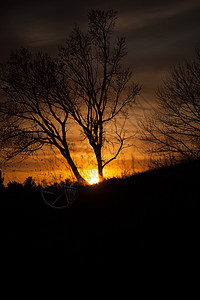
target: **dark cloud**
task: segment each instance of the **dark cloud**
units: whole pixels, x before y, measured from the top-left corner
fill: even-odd
[[[11,1],[7,0],[3,5],[0,12],[0,26],[1,30],[0,41],[1,45],[0,52],[1,59],[8,57],[11,48],[16,48],[22,45],[35,49],[44,49],[50,52],[56,51],[57,45],[62,43],[73,27],[76,22],[84,29],[87,27],[87,13],[91,8],[104,9],[112,8],[117,10],[119,15],[117,30],[127,37],[127,44],[129,64],[135,67],[136,78],[140,80],[146,90],[150,93],[151,89],[170,65],[181,59],[192,55],[195,47],[199,41],[200,33],[200,4],[199,0],[168,0],[164,1],[156,0],[124,0],[120,1],[108,0],[95,1],[89,0],[82,1],[78,0],[59,0],[55,1],[47,0]]]

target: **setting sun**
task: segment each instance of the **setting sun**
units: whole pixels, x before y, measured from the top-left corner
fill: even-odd
[[[86,173],[85,171],[85,175],[86,179],[90,185],[91,185],[95,184],[99,182],[98,170],[96,169],[90,169],[89,171],[88,169]]]
[[[95,184],[99,182],[99,180],[98,176],[96,177],[91,177],[88,181],[91,185]]]

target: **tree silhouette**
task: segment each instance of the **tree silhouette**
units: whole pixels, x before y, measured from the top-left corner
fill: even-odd
[[[88,140],[94,151],[98,166],[99,179],[103,179],[103,168],[109,163],[116,158],[123,146],[125,138],[123,127],[125,123],[128,112],[128,107],[134,103],[135,97],[139,92],[139,86],[131,82],[132,74],[129,68],[123,68],[122,61],[126,54],[125,47],[125,38],[113,38],[113,31],[117,15],[115,11],[111,10],[106,11],[92,10],[88,15],[88,32],[84,33],[76,26],[68,40],[67,38],[65,47],[60,47],[60,60],[63,65],[63,76],[66,81],[66,88],[62,87],[63,94],[60,99],[67,95],[67,109],[73,118],[82,129],[83,133]],[[116,151],[112,157],[106,160],[102,156],[102,147],[114,137],[107,136],[106,125],[112,126],[114,131]],[[123,124],[120,129],[117,125],[117,120],[119,116],[123,118]]]
[[[158,102],[158,109],[149,117],[144,121],[141,124],[143,139],[152,145],[151,152],[163,154],[174,155],[179,158],[190,159],[196,159],[200,158],[200,51],[197,50],[195,57],[189,61],[185,61],[171,68],[170,73],[167,79],[163,81],[162,86],[157,90]]]
[[[113,10],[105,11],[92,10],[88,15],[88,32],[84,33],[76,26],[64,46],[59,48],[59,56],[55,59],[46,54],[38,53],[34,55],[28,50],[23,48],[11,53],[10,59],[5,63],[1,64],[0,83],[2,101],[0,109],[0,120],[1,132],[0,137],[1,153],[7,160],[21,153],[29,154],[38,150],[47,145],[57,148],[70,166],[78,182],[86,183],[70,154],[68,139],[69,117],[73,119],[81,128],[82,132],[94,151],[97,160],[99,179],[103,179],[103,167],[117,157],[123,146],[125,138],[124,126],[128,113],[128,107],[134,103],[135,96],[139,93],[140,88],[135,83],[130,83],[132,74],[130,70],[122,67],[121,62],[125,55],[125,38],[112,38],[116,18],[116,14]],[[116,151],[112,157],[106,160],[102,156],[102,149],[106,142],[118,143]],[[110,137],[106,127],[108,125],[113,128],[114,136]],[[118,117],[123,118],[122,126],[118,127]]]
[[[51,59],[48,55],[39,53],[34,56],[26,49],[23,48],[18,51],[12,53],[8,62],[1,65],[1,81],[2,101],[0,109],[1,135],[0,134],[1,156],[8,160],[21,153],[27,155],[40,149],[44,146],[48,145],[56,147],[67,161],[76,177],[79,182],[85,182],[71,157],[67,140],[67,131],[68,111],[58,106],[57,102],[54,100],[53,93],[55,87],[59,82],[59,68],[55,61]]]

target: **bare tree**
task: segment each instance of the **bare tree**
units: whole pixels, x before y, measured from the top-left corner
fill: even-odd
[[[73,31],[69,39],[67,39],[64,47],[60,47],[60,60],[63,65],[63,77],[67,81],[66,88],[62,88],[64,95],[61,95],[61,99],[67,95],[67,108],[69,113],[82,129],[83,133],[88,140],[94,151],[97,160],[99,177],[100,181],[103,177],[103,168],[118,156],[124,144],[125,139],[124,128],[129,106],[133,104],[135,100],[135,96],[139,93],[141,87],[131,82],[132,74],[129,68],[123,68],[122,61],[126,54],[125,47],[125,38],[113,38],[113,31],[117,16],[116,12],[112,10],[104,11],[92,10],[88,15],[88,33],[83,33],[77,26]],[[115,129],[115,154],[106,160],[102,156],[102,150],[106,142],[111,142],[111,137],[107,135],[106,124]],[[123,119],[121,128],[119,128],[117,120],[120,116]]]
[[[189,61],[185,61],[171,68],[170,73],[167,79],[163,81],[162,86],[157,90],[158,102],[158,109],[141,124],[143,137],[143,140],[147,141],[152,147],[149,151],[163,155],[175,155],[174,157],[189,159],[195,159],[200,158],[200,52],[198,49],[194,59]]]
[[[56,147],[67,161],[78,181],[85,182],[70,154],[67,133],[69,116],[80,126],[84,135],[88,140],[94,151],[97,161],[100,181],[103,177],[103,168],[117,157],[123,146],[126,138],[124,128],[129,106],[134,103],[134,100],[140,89],[136,84],[130,83],[132,74],[129,69],[122,68],[121,62],[125,55],[125,42],[124,38],[113,39],[112,36],[117,14],[111,10],[106,12],[93,10],[88,14],[88,33],[84,33],[76,26],[64,47],[60,47],[58,59],[52,59],[49,55],[38,53],[34,57],[28,49],[22,49],[12,54],[8,62],[1,65],[0,86],[2,93],[2,100],[0,111],[1,133],[0,137],[1,151],[7,159],[22,153],[28,154],[40,149],[45,145]],[[102,157],[102,149],[106,142],[118,143],[115,153],[106,160]],[[108,134],[107,124],[112,127],[115,135],[112,139]],[[118,126],[120,115],[123,119],[121,127]]]
[[[39,53],[33,57],[30,51],[22,48],[18,51],[12,53],[8,62],[4,64],[1,64],[0,77],[1,96],[0,117],[1,135],[0,133],[1,156],[8,160],[21,153],[27,155],[40,149],[46,145],[57,148],[70,166],[77,180],[84,183],[85,181],[80,174],[70,154],[67,138],[67,131],[68,111],[60,107],[54,99],[53,94],[54,89],[58,84],[60,79],[58,66],[48,55]]]

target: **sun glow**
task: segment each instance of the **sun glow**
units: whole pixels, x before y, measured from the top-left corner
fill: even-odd
[[[85,172],[85,177],[86,179],[89,183],[91,185],[95,184],[99,182],[98,171],[97,169],[89,169],[91,170],[87,170],[86,174]]]
[[[98,175],[97,177],[93,177],[89,178],[88,182],[92,185],[98,183],[99,181]]]

